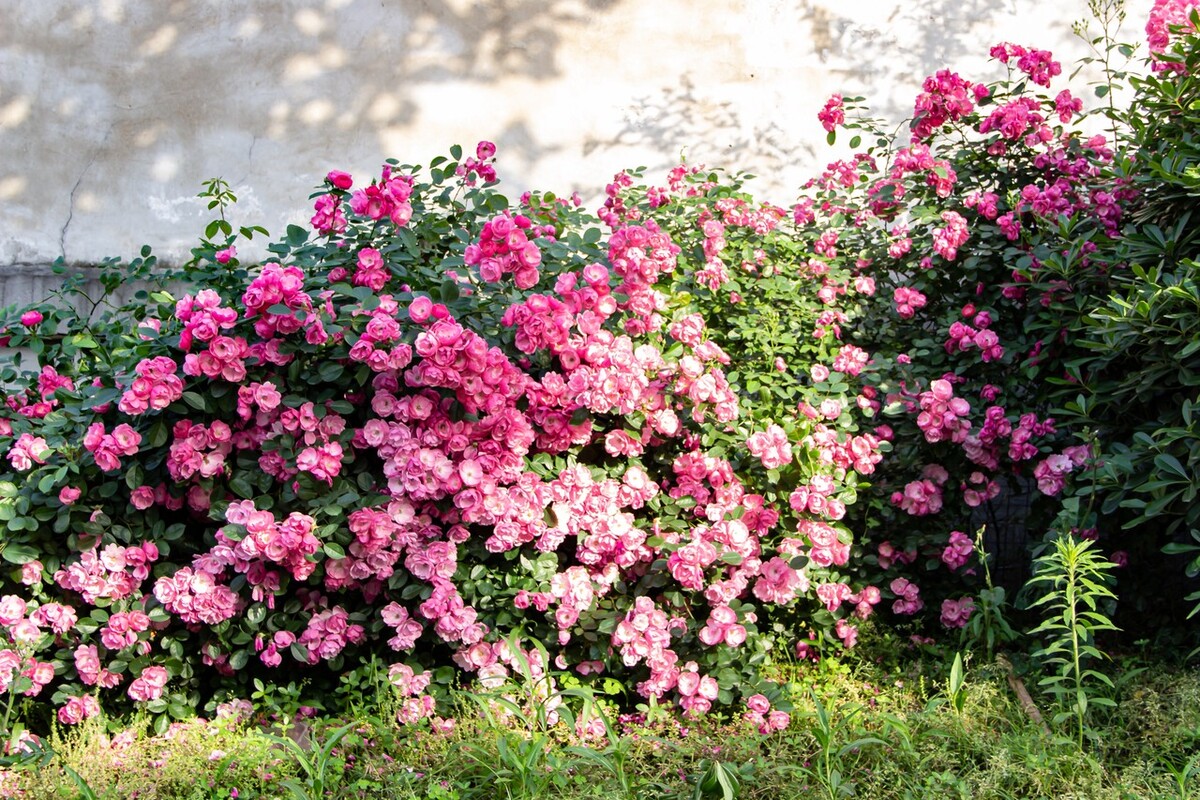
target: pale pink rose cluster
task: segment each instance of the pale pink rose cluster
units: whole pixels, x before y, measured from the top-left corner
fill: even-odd
[[[631,312],[634,317],[625,321],[626,332],[635,335],[658,329],[663,322],[657,313],[665,299],[653,288],[663,274],[669,274],[675,270],[680,249],[652,219],[641,225],[629,225],[618,229],[609,237],[609,261],[615,273],[622,281],[615,291],[625,294],[628,299],[621,307]]]
[[[911,615],[916,613],[924,607],[924,602],[919,595],[919,587],[905,578],[896,578],[890,584],[890,588],[895,597],[892,610],[898,615]]]
[[[914,548],[901,551],[890,541],[884,541],[877,546],[877,558],[880,569],[887,570],[894,564],[908,565],[914,563],[918,557],[918,551]]]
[[[941,607],[940,620],[945,627],[953,629],[963,627],[970,618],[975,609],[974,599],[968,595],[961,598],[944,600]]]
[[[417,336],[414,347],[421,360],[405,373],[405,382],[412,387],[438,387],[452,389],[467,413],[493,413],[512,406],[523,393],[530,378],[508,360],[499,347],[490,347],[484,339],[449,317],[435,322]]]
[[[550,233],[535,225],[527,216],[505,213],[491,218],[482,228],[478,242],[468,245],[464,253],[465,265],[478,267],[480,277],[485,283],[499,282],[505,274],[511,274],[518,289],[529,289],[536,285],[539,279],[538,267],[543,259],[536,239]]]
[[[30,470],[36,464],[44,464],[54,451],[48,445],[45,439],[28,433],[23,433],[14,442],[7,453],[7,457],[15,470],[20,471]]]
[[[943,69],[925,79],[921,94],[916,98],[912,128],[914,141],[928,139],[946,124],[965,117],[973,111],[975,103],[987,97],[988,91],[984,85],[974,85],[952,71]]]
[[[839,488],[829,474],[820,473],[813,476],[809,483],[798,487],[789,495],[789,505],[796,514],[811,514],[819,518],[837,521],[844,517],[846,510],[845,503],[833,495]]]
[[[770,424],[765,431],[756,432],[747,439],[746,444],[752,455],[758,458],[764,467],[769,470],[783,467],[791,463],[793,458],[792,448],[786,432],[779,426],[775,424]]]
[[[927,300],[926,296],[916,289],[905,287],[897,287],[892,294],[898,315],[904,319],[911,319],[918,310],[926,305]]]
[[[931,381],[929,390],[920,393],[918,397],[921,410],[917,418],[917,424],[928,442],[935,443],[946,440],[958,443],[964,442],[971,429],[971,423],[966,417],[970,412],[970,405],[965,399],[954,396],[953,386],[949,381],[942,379]]]
[[[215,290],[205,289],[198,292],[195,296],[187,295],[177,302],[175,309],[175,318],[184,323],[179,342],[180,348],[186,352],[190,351],[194,342],[212,342],[222,331],[234,328],[238,319],[238,312],[231,307],[222,306],[222,298]]]
[[[310,225],[320,234],[329,235],[344,232],[348,226],[348,221],[338,196],[331,193],[319,195],[314,202],[314,214],[310,220]]]
[[[1038,101],[1027,97],[1019,97],[1000,105],[985,119],[980,123],[979,132],[985,134],[995,131],[1001,137],[989,148],[989,152],[995,155],[1003,154],[1006,150],[1009,142],[1023,141],[1026,146],[1033,147],[1052,141],[1054,137],[1054,132],[1047,123]]]
[[[762,564],[761,573],[752,590],[755,597],[764,602],[779,605],[787,605],[799,594],[808,590],[808,580],[802,571],[793,568],[783,558],[776,556]]]
[[[86,603],[94,605],[98,599],[120,600],[132,595],[150,574],[150,565],[159,558],[158,547],[152,542],[145,542],[139,546],[122,547],[116,544],[109,544],[99,551],[94,549],[83,552],[78,560],[56,571],[53,579],[60,588],[79,593]]]
[[[482,641],[488,630],[487,626],[477,621],[478,613],[475,608],[466,604],[456,587],[450,580],[435,575],[431,581],[434,591],[418,608],[419,613],[428,621],[433,622],[433,631],[447,643],[461,642],[465,647]]]
[[[269,381],[263,382],[254,381],[238,388],[237,411],[239,418],[249,421],[253,418],[260,424],[264,424],[270,421],[272,413],[278,409],[282,401],[282,396],[274,382]]]
[[[365,328],[350,350],[350,358],[357,362],[365,363],[376,373],[402,370],[412,362],[413,347],[401,341],[404,334],[404,328],[400,319],[401,310],[399,304],[392,295],[382,295],[376,308],[371,311]],[[422,324],[429,319],[441,320],[449,317],[449,311],[443,304],[435,304],[424,295],[413,298],[409,305],[408,313],[411,320]],[[355,316],[362,316],[357,311]]]
[[[51,365],[44,365],[38,375],[37,400],[32,403],[30,393],[6,392],[5,401],[7,406],[22,416],[34,419],[42,419],[60,404],[55,394],[58,388],[75,389],[74,381],[70,378],[62,375]]]
[[[194,477],[211,478],[224,473],[226,466],[226,459],[232,450],[233,431],[228,424],[220,420],[215,420],[207,426],[184,419],[177,422],[172,431],[172,442],[168,451],[167,466],[171,477],[178,482],[184,482]]]
[[[775,230],[781,220],[787,216],[786,210],[765,201],[756,207],[740,197],[720,197],[713,204],[714,211],[718,213],[726,226],[736,226],[750,229],[760,236]],[[761,249],[756,249],[753,254],[755,262],[760,265],[767,262],[767,254]]]
[[[797,531],[809,540],[811,545],[807,554],[812,563],[819,567],[842,566],[848,562],[850,550],[849,542],[843,540],[843,536],[832,526],[824,521],[808,519],[802,519],[797,521]],[[781,545],[780,549],[782,553],[785,548]]]
[[[940,215],[944,225],[933,229],[932,234],[933,241],[932,246],[934,251],[948,261],[956,260],[958,249],[969,239],[970,233],[966,219],[956,212],[948,209]]]
[[[136,416],[151,410],[161,410],[182,397],[184,388],[182,380],[176,375],[178,367],[174,359],[164,356],[141,360],[134,369],[137,377],[123,394],[118,404],[118,409],[125,415]]]
[[[959,531],[952,531],[949,537],[947,545],[943,550],[941,557],[943,563],[952,570],[960,569],[967,564],[974,552],[974,542],[965,534]]]
[[[289,631],[275,631],[268,641],[261,633],[255,640],[255,649],[259,654],[260,662],[269,667],[278,667],[282,662],[280,650],[289,648],[296,640],[295,634]]]
[[[1190,28],[1192,24],[1190,18],[1191,12],[1200,6],[1200,0],[1156,0],[1151,11],[1145,29],[1152,59],[1151,67],[1155,72],[1168,71],[1181,72],[1185,70],[1184,65],[1160,60],[1156,57],[1169,48],[1172,35],[1172,27]]]
[[[856,347],[852,344],[844,344],[839,350],[833,361],[833,368],[840,373],[848,375],[853,378],[862,372],[870,358],[864,349]]]
[[[84,695],[69,698],[64,705],[57,710],[57,718],[60,723],[66,725],[74,725],[100,713],[100,706],[98,700],[92,695]]]
[[[978,471],[972,471],[966,480],[960,484],[964,503],[970,507],[977,507],[991,500],[1000,494],[1001,486],[997,481],[990,479],[983,473]],[[965,449],[967,443],[963,443]]]
[[[388,219],[398,227],[405,227],[411,219],[413,211],[411,199],[413,179],[409,176],[392,174],[391,165],[383,165],[380,181],[374,181],[366,188],[355,191],[350,198],[349,204],[353,213],[374,220]]]
[[[53,662],[42,662],[31,656],[22,656],[17,650],[3,649],[0,653],[0,692],[6,693],[10,691],[13,682],[18,674],[30,680],[30,684],[22,692],[23,696],[31,697],[39,695],[46,686],[55,679],[55,667]]]
[[[852,469],[860,475],[866,476],[873,473],[877,464],[882,460],[879,437],[870,433],[852,436],[840,436],[838,430],[820,423],[815,425],[811,434],[804,439],[804,444],[817,450],[819,464],[845,470]]]
[[[136,701],[147,702],[157,699],[162,696],[166,684],[170,676],[165,667],[155,665],[145,667],[137,678],[132,681],[127,691],[128,696]]]
[[[261,273],[250,282],[242,298],[246,319],[254,319],[254,330],[261,339],[268,340],[278,335],[290,335],[304,329],[306,341],[311,344],[319,344],[326,340],[320,313],[315,313],[312,298],[303,289],[305,275],[298,266],[285,266],[275,262],[264,265]]]
[[[355,271],[351,279],[352,285],[369,287],[376,292],[380,292],[386,285],[391,275],[383,259],[381,252],[375,248],[361,248],[357,255]]]
[[[772,710],[769,699],[761,694],[754,694],[744,699],[747,709],[744,715],[744,719],[755,727],[763,735],[784,730],[790,725],[791,719],[789,714],[781,710]]]
[[[495,144],[487,140],[477,143],[475,158],[468,156],[461,161],[455,171],[456,175],[463,179],[463,183],[468,186],[475,186],[477,176],[486,183],[497,181],[497,175],[493,162],[496,151]]]
[[[428,671],[416,674],[412,668],[402,662],[390,665],[388,672],[389,681],[396,689],[401,698],[401,704],[397,712],[397,722],[402,725],[414,724],[420,720],[433,717],[436,705],[433,697],[424,694],[431,680],[431,675]]]
[[[412,650],[423,631],[423,627],[420,622],[412,618],[408,610],[394,601],[393,602],[381,609],[381,617],[386,624],[395,630],[395,635],[388,641],[388,645],[395,651]]]
[[[618,622],[611,639],[613,645],[620,650],[623,663],[629,668],[643,662],[650,668],[650,678],[638,684],[638,691],[644,696],[660,697],[676,686],[680,672],[678,666],[678,656],[670,647],[672,629],[686,630],[686,620],[669,617],[647,596],[638,596],[622,620]]]
[[[976,323],[982,326],[978,330],[967,324],[960,321],[952,323],[948,332],[948,338],[944,345],[947,353],[963,352],[973,347],[978,348],[982,362],[998,361],[1003,358],[1004,350],[996,333],[986,327],[990,322],[990,317],[983,311],[976,316]]]
[[[680,705],[686,715],[697,716],[708,712],[719,696],[719,685],[716,679],[709,675],[702,675],[696,662],[687,662],[678,674],[676,686]]]
[[[304,630],[296,640],[299,645],[307,650],[307,659],[309,664],[315,664],[320,660],[329,660],[337,656],[349,644],[358,644],[365,641],[365,630],[362,625],[351,622],[348,612],[339,606],[317,612],[310,618]]]
[[[570,640],[569,630],[578,620],[581,613],[590,609],[597,595],[593,580],[587,568],[580,566],[573,566],[562,572],[556,573],[551,580],[551,595],[558,604],[555,614],[555,623],[559,630],[559,645],[566,645]],[[602,590],[607,590],[607,585],[602,585]]]
[[[533,294],[520,303],[511,306],[505,311],[500,324],[516,328],[515,345],[522,352],[530,354],[542,349],[557,354],[566,349],[571,334],[574,318],[568,306],[555,298],[539,294]]]
[[[236,572],[249,575],[256,562],[277,564],[288,571],[296,581],[306,580],[315,571],[317,564],[311,558],[321,547],[321,542],[315,535],[316,520],[312,516],[291,511],[285,519],[279,521],[271,511],[257,509],[251,499],[229,504],[224,515],[229,524],[244,527],[245,534],[234,540],[222,530],[217,533],[217,545],[211,552],[216,567],[232,566]],[[263,579],[268,577],[264,571],[254,576]]]
[[[200,624],[215,625],[234,616],[242,606],[240,597],[227,586],[219,582],[213,574],[204,570],[182,567],[172,575],[160,577],[155,583],[153,592],[156,599],[173,614],[189,624]]]
[[[903,492],[894,492],[890,499],[892,503],[913,516],[925,516],[939,513],[943,505],[943,487],[948,479],[948,474],[944,468],[939,465],[928,465],[923,470],[921,479],[909,482],[904,488]]]
[[[100,640],[104,647],[111,651],[119,651],[137,644],[139,640],[138,634],[149,630],[151,622],[148,616],[144,611],[137,610],[126,612],[118,612],[111,614],[104,626],[100,630]],[[149,650],[149,642],[145,642],[145,651]]]
[[[1054,60],[1051,52],[1005,42],[992,46],[990,56],[1005,64],[1013,59],[1017,68],[1029,76],[1033,83],[1049,88],[1051,80],[1062,73],[1062,65]]]
[[[826,102],[822,109],[817,116],[824,129],[829,132],[833,132],[838,127],[845,124],[845,115],[844,111],[843,98],[841,94],[834,93]]]
[[[915,143],[909,147],[900,149],[895,155],[891,172],[892,185],[896,187],[892,198],[898,199],[904,196],[902,180],[907,174],[924,174],[926,183],[933,188],[939,197],[945,198],[950,196],[957,181],[957,176],[949,161],[935,158],[930,148],[926,144]],[[902,245],[903,240],[907,238],[908,228],[902,223],[892,228],[893,246],[889,248],[889,255],[896,258],[892,248],[898,245],[905,253],[909,248]]]
[[[73,653],[73,660],[76,671],[84,685],[106,688],[113,688],[121,684],[122,676],[101,666],[98,649],[95,645],[79,645]]]
[[[96,464],[102,471],[110,472],[120,468],[121,464],[120,458],[137,455],[142,438],[141,434],[126,423],[119,424],[108,434],[102,422],[95,422],[88,427],[83,440],[84,449],[93,454]]]
[[[204,377],[210,380],[220,379],[232,383],[239,383],[246,378],[245,360],[249,353],[249,345],[243,337],[231,337],[220,335],[208,343],[208,348],[199,354],[189,353],[184,357],[183,374],[193,377]]]
[[[707,621],[697,634],[699,639],[708,646],[716,646],[723,643],[731,647],[737,647],[744,643],[747,637],[747,630],[738,620],[738,614],[729,605],[719,605],[711,609]]]
[[[577,558],[606,590],[618,569],[627,570],[639,563],[651,561],[654,553],[646,546],[647,532],[635,526],[632,511],[641,508],[659,493],[659,488],[639,466],[631,465],[620,480],[610,479],[596,481],[586,467],[578,465],[563,471],[549,486],[548,499],[557,520],[555,527],[544,534],[538,546],[549,551],[568,539],[579,541]]]
[[[1061,453],[1052,454],[1035,465],[1033,475],[1037,482],[1038,488],[1042,493],[1051,496],[1057,495],[1063,488],[1066,478],[1072,471],[1086,462],[1089,456],[1087,446],[1076,446],[1068,448]]]

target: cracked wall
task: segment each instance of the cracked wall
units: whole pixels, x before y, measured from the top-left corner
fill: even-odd
[[[685,153],[689,161],[753,171],[759,194],[786,205],[803,179],[841,152],[828,148],[814,115],[831,92],[862,94],[893,120],[903,118],[924,75],[948,65],[981,80],[1000,74],[985,53],[996,40],[1011,40],[1051,50],[1068,62],[1082,52],[1070,24],[1086,15],[1086,0],[909,0],[396,0],[0,0],[0,187],[0,304],[29,302],[54,287],[53,259],[92,264],[108,256],[132,256],[145,243],[169,261],[185,257],[208,215],[196,195],[204,178],[223,176],[241,198],[233,221],[278,230],[307,218],[309,191],[331,167],[372,175],[386,157],[422,164],[454,143],[495,140],[509,197],[535,187],[596,198],[616,170],[641,164],[660,175]]]

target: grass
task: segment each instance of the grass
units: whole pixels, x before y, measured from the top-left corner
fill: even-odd
[[[483,714],[477,697],[463,696],[452,733],[394,725],[389,706],[360,707],[352,718],[315,720],[308,726],[268,732],[245,723],[196,721],[178,725],[165,738],[148,735],[144,724],[90,721],[76,730],[55,730],[46,741],[55,758],[40,769],[10,770],[0,782],[0,796],[67,799],[176,800],[329,798],[457,800],[476,798],[645,798],[745,800],[858,797],[903,800],[946,798],[1200,798],[1200,672],[1128,656],[1111,667],[1113,707],[1095,711],[1080,747],[1073,727],[1053,730],[1034,720],[1017,700],[1003,667],[967,662],[951,679],[952,657],[876,655],[897,644],[891,639],[847,656],[797,668],[789,675],[795,706],[789,728],[763,737],[736,716],[683,720],[668,715],[602,716],[605,734],[586,742],[570,734],[570,725],[546,726],[500,703]],[[576,714],[583,710],[583,698],[573,697]],[[1034,693],[1039,705],[1052,701]]]

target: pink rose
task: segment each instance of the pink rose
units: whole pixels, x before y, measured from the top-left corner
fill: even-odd
[[[140,486],[133,490],[130,500],[131,504],[139,510],[145,510],[151,507],[154,503],[154,490],[148,486]]]
[[[68,506],[72,505],[78,500],[82,493],[80,489],[68,486],[61,489],[58,496],[59,500],[63,505]]]
[[[326,181],[338,189],[347,190],[353,185],[353,179],[351,175],[343,171],[333,170],[326,175]]]
[[[28,328],[32,328],[37,326],[43,321],[44,317],[42,313],[36,310],[30,310],[21,315],[20,320],[21,324]]]
[[[411,302],[409,308],[409,316],[412,321],[417,323],[422,324],[430,318],[433,308],[433,304],[430,298],[422,295],[414,298]]]

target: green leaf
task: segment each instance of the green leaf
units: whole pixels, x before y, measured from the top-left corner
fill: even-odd
[[[22,544],[10,543],[5,545],[0,553],[4,560],[14,564],[21,565],[34,561],[38,558],[39,552],[35,547]]]
[[[204,397],[195,392],[190,391],[186,391],[182,393],[182,398],[187,405],[192,408],[199,411],[208,411],[208,403]]]
[[[1159,470],[1172,473],[1186,481],[1190,481],[1191,478],[1189,473],[1175,456],[1167,453],[1160,453],[1154,459],[1154,463]]]
[[[308,231],[301,227],[293,224],[287,226],[286,233],[286,239],[287,243],[292,249],[296,249],[304,245],[308,239]]]

